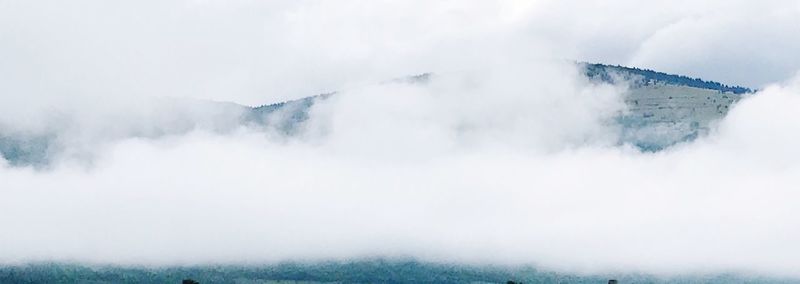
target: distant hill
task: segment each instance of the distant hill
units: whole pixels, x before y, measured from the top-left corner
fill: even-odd
[[[621,126],[619,136],[620,143],[633,145],[643,151],[656,152],[680,143],[691,141],[708,133],[713,122],[722,119],[734,104],[746,95],[754,92],[750,89],[738,86],[729,86],[716,82],[636,68],[598,64],[582,63],[583,72],[587,78],[598,82],[623,84],[629,87],[623,98],[627,106],[627,112],[620,114],[617,118],[617,123]]]
[[[724,117],[730,108],[745,95],[752,93],[752,89],[736,86],[730,86],[715,82],[635,68],[599,64],[581,63],[583,74],[591,80],[600,83],[625,84],[629,87],[623,98],[628,107],[627,111],[619,114],[614,122],[620,126],[619,144],[633,145],[643,151],[655,152],[683,142],[691,141],[708,133],[711,123]],[[316,102],[335,96],[337,92],[332,92],[298,99],[255,107],[242,106],[230,103],[187,100],[165,100],[152,110],[152,115],[172,117],[165,125],[152,125],[150,117],[130,116],[131,125],[111,125],[114,135],[104,139],[121,139],[133,137],[150,139],[168,135],[176,135],[199,129],[224,133],[242,126],[265,130],[276,130],[290,137],[302,130],[301,126],[309,117],[309,112]],[[62,151],[58,141],[71,133],[56,129],[46,133],[29,133],[0,129],[0,155],[12,166],[45,166]],[[383,82],[394,84],[426,84],[436,78],[430,72]]]
[[[646,69],[641,69],[632,67],[616,66],[600,64],[586,63],[582,63],[585,67],[585,75],[590,78],[596,78],[606,82],[615,82],[614,74],[621,74],[628,79],[634,78],[638,83],[646,85],[660,83],[669,85],[682,86],[706,89],[738,94],[753,93],[751,89],[739,86],[730,86],[711,81],[707,81],[697,78],[691,78],[686,76],[669,74]]]

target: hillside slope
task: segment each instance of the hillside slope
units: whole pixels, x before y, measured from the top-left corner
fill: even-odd
[[[618,121],[621,126],[620,143],[630,143],[645,151],[657,151],[678,143],[690,141],[709,132],[711,124],[725,116],[731,107],[745,95],[752,93],[752,89],[736,86],[730,86],[715,82],[635,68],[597,64],[583,64],[585,76],[593,80],[610,83],[621,83],[629,85],[629,89],[623,96],[629,111],[618,116]]]

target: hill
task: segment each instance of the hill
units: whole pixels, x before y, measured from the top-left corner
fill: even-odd
[[[725,116],[730,108],[743,96],[753,93],[752,89],[653,71],[628,67],[581,63],[582,72],[591,82],[620,84],[629,86],[623,96],[628,110],[619,114],[613,123],[619,126],[618,143],[630,145],[649,152],[660,151],[673,145],[693,140],[708,133],[712,124]],[[178,135],[198,129],[222,133],[233,131],[239,127],[246,126],[256,129],[276,129],[288,136],[296,134],[309,116],[309,112],[316,102],[335,96],[337,92],[332,92],[299,99],[253,107],[242,106],[231,103],[169,99],[162,100],[146,113],[123,114],[117,115],[130,123],[125,124],[101,124],[95,136],[108,140],[131,138],[157,138],[169,135]],[[3,129],[0,124],[0,155],[12,166],[45,166],[63,150],[61,140],[80,141],[74,137],[63,138],[72,134],[69,130],[53,129],[40,133],[33,133]],[[430,72],[383,82],[398,84],[427,84],[436,78]],[[170,118],[165,123],[153,125],[153,116]]]

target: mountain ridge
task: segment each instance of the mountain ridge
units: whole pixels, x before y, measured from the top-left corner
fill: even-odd
[[[676,85],[728,92],[739,94],[754,93],[752,89],[736,85],[731,86],[714,81],[708,81],[698,78],[693,78],[686,76],[655,71],[648,69],[642,69],[634,67],[629,67],[617,65],[609,65],[597,63],[578,63],[583,65],[585,77],[594,78],[598,78],[603,81],[616,84],[617,80],[610,74],[629,74],[642,77],[643,81],[637,83],[646,84],[652,84],[655,82],[659,82],[671,85]]]
[[[628,91],[623,94],[628,111],[619,115],[615,121],[620,127],[618,144],[629,144],[647,152],[656,152],[680,143],[691,141],[709,132],[711,123],[724,117],[731,106],[740,100],[742,96],[753,93],[751,89],[738,86],[729,86],[716,82],[642,69],[593,63],[578,63],[585,77],[599,83],[624,84],[629,86]],[[299,132],[301,124],[309,119],[309,112],[315,103],[338,94],[337,91],[307,97],[253,107],[224,102],[189,102],[171,101],[155,112],[179,112],[183,117],[167,126],[153,125],[133,125],[128,135],[132,137],[149,138],[186,133],[194,129],[209,129],[213,131],[225,132],[240,126],[247,125],[262,129],[271,128],[290,136]],[[0,155],[12,166],[46,166],[59,152],[60,132],[22,135],[17,132],[0,130]],[[407,84],[426,84],[435,79],[434,73],[424,73],[390,80],[382,83]],[[193,109],[198,106],[216,111],[206,112]]]

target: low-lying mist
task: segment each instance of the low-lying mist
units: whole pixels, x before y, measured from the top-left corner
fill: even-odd
[[[222,133],[200,127],[187,133],[154,138],[109,139],[94,151],[89,165],[79,156],[61,156],[48,169],[2,166],[0,174],[3,180],[1,262],[70,261],[93,263],[168,265],[216,263],[270,263],[289,260],[314,261],[376,257],[410,257],[428,261],[480,264],[529,265],[574,272],[630,271],[662,274],[737,271],[796,276],[800,223],[795,220],[796,183],[800,182],[799,118],[794,110],[800,107],[797,83],[771,86],[739,102],[708,136],[655,153],[642,153],[630,146],[614,144],[615,128],[609,119],[625,109],[619,98],[625,87],[586,82],[570,64],[540,62],[533,68],[494,70],[487,75],[467,72],[439,75],[427,85],[375,84],[339,93],[314,105],[300,133],[287,137],[276,131],[245,127]]]
[[[69,1],[0,1],[0,139],[21,139],[22,145],[46,149],[25,165],[0,158],[0,264],[55,262],[132,265],[265,264],[280,262],[394,258],[480,265],[528,265],[573,273],[632,272],[667,274],[740,272],[800,277],[800,206],[800,146],[800,78],[786,80],[798,67],[800,8],[795,1],[648,1],[508,1],[504,2],[452,1],[141,1],[122,3],[94,0]],[[583,76],[574,61],[630,65],[760,89],[736,103],[725,118],[713,124],[709,135],[650,154],[620,142],[616,118],[627,111],[623,98],[628,86],[593,82]],[[331,92],[337,94],[316,102],[292,134],[275,127],[240,122],[250,107]],[[427,72],[435,74],[428,84],[411,84],[390,79]],[[292,114],[276,111],[265,121],[280,121]]]

